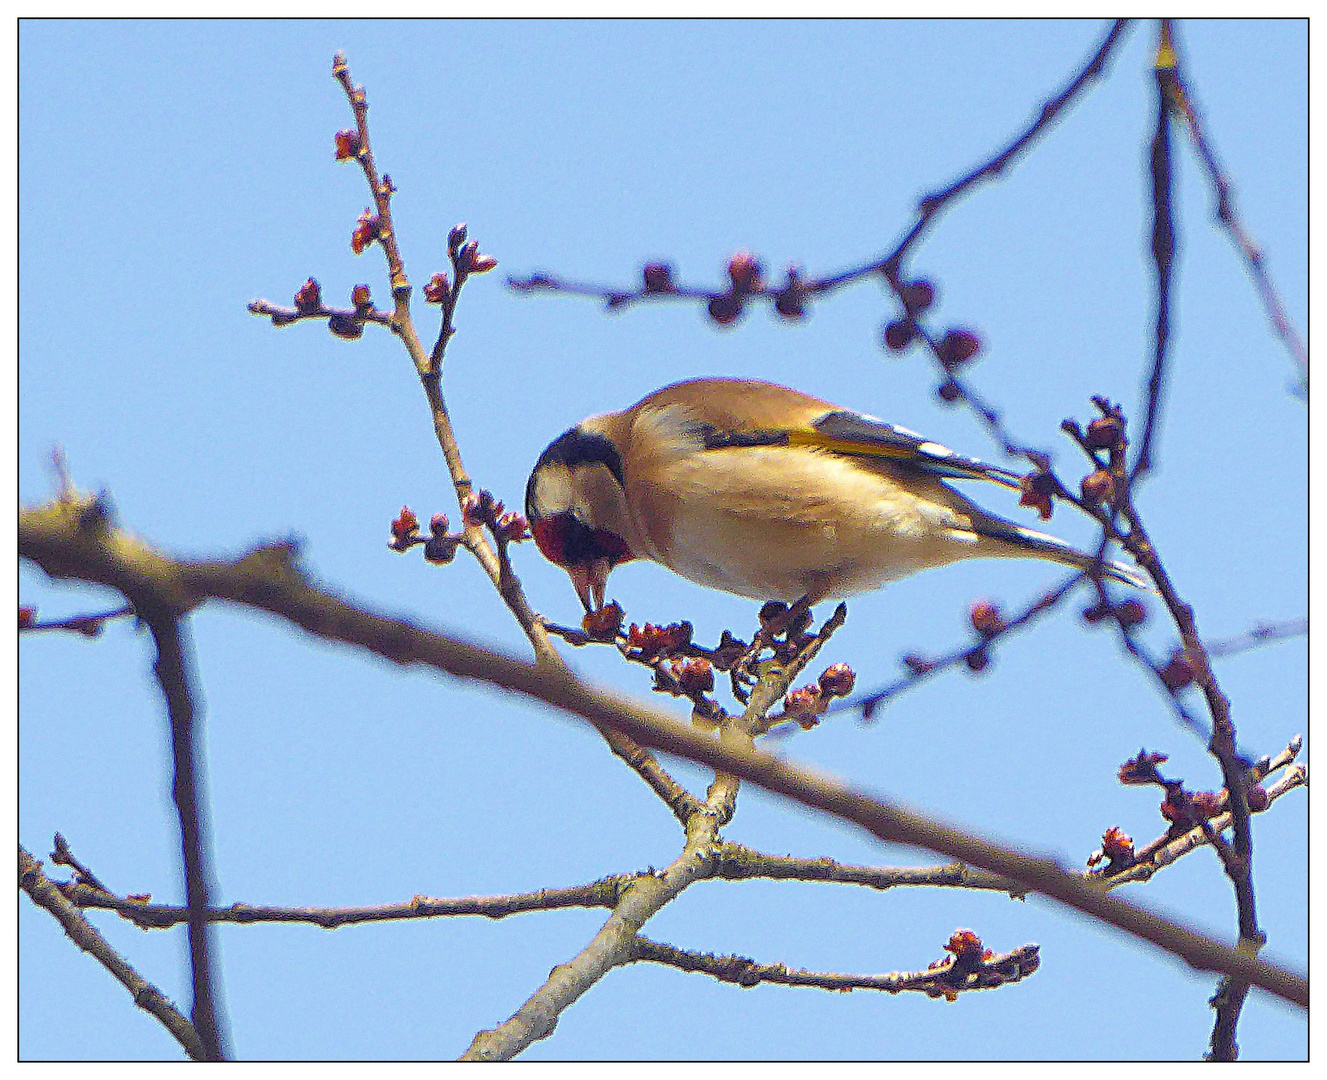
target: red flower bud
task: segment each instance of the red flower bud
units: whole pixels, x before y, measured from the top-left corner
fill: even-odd
[[[1006,627],[997,605],[989,601],[979,600],[972,605],[970,611],[970,617],[974,630],[986,637],[991,637],[999,633]]]
[[[956,958],[980,956],[983,950],[982,942],[974,931],[966,929],[957,929],[944,946],[945,951],[952,953]]]
[[[958,385],[951,380],[942,384],[937,390],[938,397],[944,402],[948,404],[952,404],[959,400],[961,396],[961,391]]]
[[[1248,807],[1251,812],[1262,812],[1269,806],[1270,800],[1267,790],[1260,784],[1254,784],[1248,788],[1245,794]]]
[[[450,230],[448,237],[448,250],[452,258],[456,258],[467,238],[467,227],[465,223],[459,223]]]
[[[381,227],[381,220],[366,208],[358,220],[357,226],[352,234],[351,248],[354,254],[359,255],[375,240],[379,238]]]
[[[1156,752],[1140,750],[1139,754],[1125,762],[1118,771],[1118,780],[1122,785],[1135,785],[1158,783],[1162,782],[1156,767],[1168,759],[1168,755]]]
[[[372,307],[372,301],[370,287],[366,284],[359,284],[353,287],[351,294],[351,302],[357,311],[363,311]]]
[[[1194,680],[1194,671],[1183,649],[1177,649],[1166,667],[1161,670],[1160,676],[1164,684],[1174,693],[1190,685]]]
[[[1083,501],[1092,507],[1098,506],[1102,503],[1113,499],[1115,488],[1114,478],[1110,472],[1105,470],[1097,470],[1082,480],[1080,489]]]
[[[712,666],[706,658],[689,658],[679,663],[674,670],[674,675],[684,692],[691,695],[712,691],[716,685]]]
[[[882,337],[885,347],[891,351],[899,352],[907,348],[914,338],[914,331],[912,323],[906,320],[896,320],[888,323],[884,328]]]
[[[977,355],[981,347],[980,340],[971,331],[960,329],[951,329],[937,345],[937,355],[943,365],[948,368],[965,363]]]
[[[758,260],[750,252],[739,252],[732,257],[729,264],[728,271],[733,284],[734,292],[741,293],[754,291],[760,287],[763,270]]]
[[[396,541],[403,541],[417,533],[419,526],[418,519],[408,506],[403,506],[398,517],[391,523],[391,532]]]
[[[591,637],[597,640],[608,641],[614,640],[624,618],[624,610],[615,602],[611,602],[592,612],[586,614],[582,620],[582,629]]]
[[[37,611],[36,607],[30,606],[19,606],[19,630],[27,629],[33,626]]]
[[[1128,599],[1119,605],[1115,610],[1116,617],[1123,626],[1129,627],[1138,625],[1144,622],[1147,616],[1147,609],[1138,599]]]
[[[523,542],[531,537],[529,522],[523,515],[513,512],[508,512],[500,515],[493,530],[499,539],[508,542]]]
[[[449,527],[449,521],[448,516],[444,513],[439,512],[431,516],[430,523],[430,531],[435,536],[447,534]]]
[[[1020,479],[1021,491],[1019,505],[1036,509],[1040,520],[1049,520],[1053,513],[1053,496],[1057,487],[1054,478],[1047,472],[1034,472]]]
[[[472,274],[480,274],[488,272],[498,265],[498,261],[493,256],[485,254],[478,254],[473,258],[469,272]]]
[[[647,263],[643,269],[643,284],[645,293],[665,293],[673,290],[672,267],[666,263]]]
[[[1121,420],[1113,416],[1097,418],[1089,423],[1085,437],[1085,444],[1091,449],[1104,449],[1109,450],[1122,445],[1124,437],[1124,428]]]
[[[321,289],[319,284],[314,278],[310,277],[306,281],[294,295],[294,305],[300,314],[308,315],[317,312],[321,306]]]
[[[1118,827],[1113,826],[1104,833],[1102,839],[1102,851],[1112,862],[1131,861],[1134,855],[1134,841]]]
[[[353,318],[342,313],[334,313],[329,317],[328,328],[333,334],[344,339],[353,340],[360,338],[363,334],[363,325]]]
[[[823,695],[828,698],[839,697],[845,697],[851,693],[855,685],[856,676],[852,669],[845,663],[836,663],[823,671],[818,681]]]
[[[902,286],[899,291],[903,303],[910,315],[914,316],[926,310],[933,304],[935,297],[934,285],[929,280],[920,279]]]
[[[351,130],[339,130],[335,136],[335,159],[340,162],[357,156],[359,151],[359,140],[357,131]]]
[[[450,292],[450,283],[447,276],[443,273],[435,273],[423,288],[423,294],[426,302],[432,304],[442,304],[448,299]]]
[[[737,319],[743,310],[743,303],[730,293],[714,297],[709,302],[707,310],[711,319],[720,325],[729,325]]]

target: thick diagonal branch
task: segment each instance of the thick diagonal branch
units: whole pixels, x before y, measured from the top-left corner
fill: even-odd
[[[425,630],[408,621],[373,614],[311,584],[292,563],[289,547],[263,548],[236,562],[173,561],[122,531],[84,523],[95,501],[70,498],[20,512],[19,552],[54,576],[76,578],[122,588],[150,584],[159,591],[177,594],[186,606],[213,597],[269,611],[326,640],[340,641],[403,664],[415,664],[512,690],[586,720],[600,730],[622,730],[638,742],[748,780],[798,802],[852,822],[881,839],[923,848],[999,874],[1171,952],[1198,969],[1234,974],[1295,1004],[1307,1007],[1307,980],[1302,976],[1241,953],[1174,922],[1101,891],[1049,859],[1028,855],[941,823],[759,750],[744,750],[719,741],[623,695],[585,683],[567,671],[545,668],[494,650]]]

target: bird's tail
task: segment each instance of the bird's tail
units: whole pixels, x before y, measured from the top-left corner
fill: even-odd
[[[979,534],[994,539],[1002,540],[1015,546],[1025,553],[1032,554],[1083,570],[1090,570],[1096,562],[1094,557],[1051,535],[1042,533],[999,519],[988,519],[979,523],[974,523]],[[1103,577],[1150,592],[1156,591],[1150,579],[1138,568],[1113,560],[1104,560],[1101,564]]]

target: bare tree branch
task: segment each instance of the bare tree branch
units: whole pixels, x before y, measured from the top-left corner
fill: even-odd
[[[333,75],[342,86],[355,118],[356,130],[338,135],[338,157],[359,162],[374,200],[376,215],[360,223],[366,230],[364,247],[376,240],[386,256],[395,308],[387,322],[406,348],[425,392],[436,438],[446,462],[463,519],[465,547],[472,552],[528,638],[540,664],[565,670],[565,665],[553,645],[540,617],[532,608],[506,556],[504,542],[495,549],[474,517],[464,511],[476,493],[465,466],[443,394],[441,380],[445,349],[454,332],[454,315],[460,292],[469,275],[491,269],[497,261],[479,254],[477,242],[467,240],[465,224],[455,226],[448,237],[448,251],[453,271],[453,282],[439,273],[429,284],[424,295],[441,303],[443,313],[438,337],[432,351],[426,351],[415,327],[410,306],[412,288],[406,274],[391,214],[391,198],[396,189],[387,176],[380,175],[370,142],[367,97],[363,87],[353,85],[345,57],[338,52],[333,60]],[[698,803],[661,765],[654,756],[620,731],[604,730],[602,734],[613,753],[629,765],[683,822]],[[337,313],[323,307],[315,281],[310,280],[313,290],[308,312],[279,308],[262,299],[249,304],[249,311],[267,316],[279,327],[294,321],[301,314],[335,317]],[[366,318],[383,315],[367,304],[355,309]]]
[[[1023,899],[1028,891],[1017,882],[958,863],[924,867],[867,866],[843,864],[827,857],[813,858],[774,855],[756,851],[739,844],[724,842],[715,850],[713,864],[713,876],[722,880],[772,879],[861,885],[882,891],[902,887],[931,887],[964,888],[1005,892],[1014,898]]]
[[[1295,1004],[1307,1007],[1307,980],[1302,976],[1248,956],[1142,908],[1107,895],[1049,859],[1030,856],[945,825],[758,750],[746,750],[706,735],[612,691],[591,687],[567,672],[533,665],[500,652],[423,630],[410,622],[372,614],[310,584],[292,563],[290,546],[260,548],[236,562],[175,562],[122,531],[108,529],[105,510],[94,499],[70,497],[45,506],[20,510],[19,551],[54,577],[74,577],[128,590],[147,581],[164,594],[178,596],[187,608],[209,596],[273,612],[324,639],[345,642],[402,664],[414,663],[511,689],[585,719],[600,730],[620,728],[642,744],[705,764],[856,824],[881,839],[928,849],[1007,877],[1079,911],[1109,923],[1178,956],[1196,968],[1235,974]]]
[[[154,669],[168,709],[171,730],[174,767],[173,797],[179,819],[188,911],[188,931],[193,991],[192,1021],[210,1060],[225,1060],[228,1040],[219,997],[219,974],[215,960],[215,949],[206,917],[209,901],[210,866],[206,804],[196,742],[197,712],[190,683],[194,664],[188,636],[178,617],[147,591],[128,594],[153,636],[158,653]]]
[[[949,957],[945,963],[925,971],[867,975],[816,972],[787,966],[781,963],[762,964],[745,957],[694,952],[638,936],[630,959],[667,965],[686,972],[707,974],[722,981],[748,988],[767,983],[844,992],[860,989],[882,991],[892,994],[908,991],[922,992],[931,997],[953,999],[961,992],[993,988],[1020,981],[1040,967],[1039,946],[1030,943],[1005,954],[994,954],[965,966],[960,958]]]
[[[551,1035],[562,1012],[614,968],[634,960],[638,932],[649,919],[690,885],[709,877],[720,828],[733,816],[739,778],[729,773],[717,773],[704,805],[686,824],[686,842],[679,856],[659,874],[640,878],[627,888],[612,914],[594,938],[574,959],[555,968],[545,983],[507,1020],[496,1028],[478,1033],[464,1055],[465,1060],[508,1060],[535,1041]],[[741,718],[729,718],[719,730],[720,740],[749,753],[754,747],[753,731],[770,707],[788,692],[788,688],[846,617],[846,605],[840,604],[834,615],[788,664],[767,670],[758,683]]]
[[[148,982],[114,950],[84,916],[44,874],[39,861],[19,845],[19,885],[37,905],[48,911],[60,924],[73,942],[100,962],[131,994],[135,1004],[159,1020],[190,1057],[196,1060],[209,1060],[211,1056],[193,1025],[158,988]]]
[[[208,923],[307,923],[329,929],[364,923],[458,916],[481,916],[495,920],[522,913],[581,907],[613,907],[638,874],[613,875],[584,885],[505,895],[437,899],[418,895],[405,903],[350,907],[286,907],[240,903],[221,908],[210,908],[203,914]],[[118,896],[82,883],[68,887],[69,900],[81,908],[109,909],[144,928],[165,928],[188,920],[188,909],[169,905],[156,905]]]
[[[1202,162],[1215,197],[1214,213],[1217,221],[1227,232],[1245,263],[1248,272],[1253,279],[1268,319],[1297,368],[1299,393],[1306,398],[1308,387],[1308,354],[1306,345],[1296,329],[1267,270],[1264,253],[1244,224],[1236,208],[1232,183],[1221,167],[1214,148],[1206,134],[1184,71],[1183,56],[1172,36],[1172,49],[1175,55],[1171,101],[1175,110],[1182,119]]]

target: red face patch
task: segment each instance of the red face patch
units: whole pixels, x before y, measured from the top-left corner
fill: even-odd
[[[550,561],[559,566],[588,565],[605,558],[614,565],[632,558],[629,546],[624,539],[607,530],[591,529],[567,510],[551,517],[538,519],[531,523],[532,532],[539,550]]]

